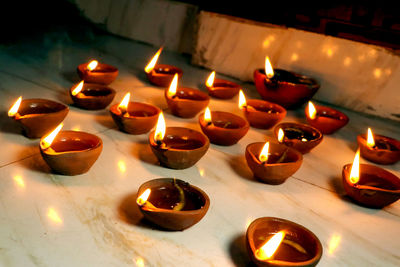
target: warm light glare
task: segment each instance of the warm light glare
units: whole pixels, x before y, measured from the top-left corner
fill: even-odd
[[[146,69],[144,69],[146,73],[150,73],[154,68],[162,51],[163,47],[161,47],[156,53],[148,64],[145,68]]]
[[[162,141],[164,138],[166,128],[165,121],[164,117],[163,112],[160,112],[158,119],[158,121],[156,126],[155,135],[154,137],[155,141]]]
[[[278,141],[281,142],[283,141],[284,137],[284,131],[280,128],[278,131]]]
[[[89,71],[93,71],[98,66],[98,62],[97,60],[93,60],[88,64],[87,68]]]
[[[8,112],[8,116],[11,117],[15,116],[18,112],[18,110],[22,100],[22,96],[21,95],[9,110]]]
[[[73,90],[71,93],[74,97],[75,96],[82,91],[84,83],[83,79]]]
[[[121,160],[119,160],[118,163],[118,167],[121,173],[125,173],[127,168],[126,165],[125,161]]]
[[[205,110],[204,115],[204,120],[208,125],[208,123],[212,123],[211,111],[210,110],[208,106]]]
[[[359,170],[359,166],[360,150],[357,150],[357,152],[354,158],[353,163],[351,167],[350,178],[349,178],[351,183],[356,184],[359,180],[359,174],[360,176]]]
[[[367,145],[371,148],[373,148],[375,145],[374,137],[371,129],[372,128],[368,128],[367,135]]]
[[[139,267],[144,267],[145,266],[144,261],[144,259],[140,257],[139,256],[136,260],[136,266]]]
[[[271,258],[279,247],[285,236],[285,232],[284,231],[280,231],[272,236],[265,244],[255,251],[255,255],[257,259],[262,260],[267,260]]]
[[[42,149],[46,149],[51,146],[51,144],[57,135],[60,131],[63,126],[63,123],[61,123],[49,134],[47,136],[43,137],[40,143],[40,145]]]
[[[61,218],[58,214],[56,210],[53,208],[49,208],[47,214],[48,218],[52,221],[58,224],[61,224],[63,222]]]
[[[261,151],[259,156],[259,160],[263,163],[268,161],[269,146],[269,142],[266,142]]]
[[[13,178],[14,181],[17,186],[21,188],[25,188],[25,183],[22,177],[23,176],[17,175],[16,174]]]
[[[273,67],[272,66],[270,60],[268,56],[266,56],[265,63],[265,71],[266,75],[268,78],[272,78],[274,75]]]
[[[203,168],[199,168],[198,171],[199,169],[199,173],[201,177],[204,177],[205,173],[205,169]]]
[[[128,106],[130,99],[130,93],[128,93],[130,92],[126,93],[124,97],[118,106],[118,108],[121,112],[122,113],[128,112],[127,111]]]
[[[247,102],[244,94],[242,90],[240,90],[239,93],[239,104],[238,104],[241,109],[246,107],[247,106]]]
[[[310,119],[314,120],[316,117],[317,113],[316,109],[314,105],[310,100],[308,103],[308,114]]]
[[[146,202],[150,195],[151,191],[151,189],[147,188],[149,189],[147,189],[138,197],[136,202],[137,202],[138,205],[143,206]]]
[[[209,76],[206,82],[206,86],[211,87],[212,87],[214,82],[215,76],[215,71],[213,71]]]
[[[169,88],[167,93],[168,97],[172,97],[171,98],[176,95],[177,88],[178,82],[178,75],[176,72],[175,74]]]
[[[337,248],[338,247],[341,240],[341,236],[337,234],[333,234],[329,242],[328,250],[329,254],[333,254],[334,252]]]

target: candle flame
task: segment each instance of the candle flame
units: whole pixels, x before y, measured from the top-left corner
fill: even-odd
[[[274,71],[269,58],[270,57],[266,56],[265,63],[265,71],[267,78],[271,79],[274,75]]]
[[[15,116],[18,112],[18,110],[20,106],[22,100],[22,96],[21,95],[9,110],[8,112],[8,116],[11,117]]]
[[[150,195],[151,191],[151,189],[147,188],[149,189],[147,189],[138,197],[136,201],[138,205],[143,206],[146,202]]]
[[[150,73],[154,68],[163,49],[163,47],[160,47],[159,49],[153,57],[145,68],[146,69],[144,69],[146,73]]]
[[[359,171],[359,167],[360,163],[359,162],[360,154],[360,150],[357,150],[357,152],[354,158],[353,163],[351,167],[350,178],[349,178],[351,183],[356,184],[359,180],[360,173]]]
[[[162,141],[164,139],[166,128],[165,121],[164,117],[163,112],[160,112],[157,123],[154,137],[155,141]]]
[[[263,163],[266,163],[268,160],[269,146],[269,142],[266,142],[261,151],[259,156],[259,160]]]
[[[281,142],[284,140],[284,131],[280,128],[279,127],[278,134],[278,141]]]
[[[208,123],[212,123],[211,111],[210,110],[208,106],[205,110],[204,115],[204,120],[208,125]]]
[[[375,142],[373,134],[371,128],[368,128],[367,135],[367,145],[371,148],[373,148],[375,146]]]
[[[279,247],[283,240],[286,234],[284,231],[279,231],[279,232],[275,234],[263,245],[258,249],[255,251],[255,255],[257,259],[262,260],[267,260],[271,258]]]
[[[178,75],[176,72],[175,74],[169,88],[167,93],[168,97],[174,97],[172,96],[176,95],[178,80]]]
[[[314,120],[316,117],[317,113],[316,109],[314,105],[310,100],[308,103],[308,114],[310,119]]]
[[[208,87],[212,87],[214,82],[215,76],[215,71],[212,71],[212,72],[209,76],[206,82],[206,86]]]
[[[238,104],[240,109],[242,109],[246,107],[247,105],[246,98],[242,90],[240,90],[239,93],[239,104]]]
[[[88,64],[87,69],[87,70],[92,71],[98,66],[98,62],[97,60],[93,60]]]
[[[49,148],[51,145],[53,141],[62,128],[63,127],[63,123],[60,123],[51,133],[41,139],[40,145],[43,150]]]
[[[74,97],[75,96],[82,91],[84,83],[83,79],[73,90],[71,93]]]
[[[130,92],[126,93],[124,97],[118,106],[118,108],[121,112],[122,113],[126,113],[127,111],[128,106],[130,99],[130,93],[128,93]]]

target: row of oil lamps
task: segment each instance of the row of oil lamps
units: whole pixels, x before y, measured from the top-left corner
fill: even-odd
[[[165,88],[165,97],[169,108],[175,116],[190,118],[205,110],[198,118],[202,133],[191,129],[179,127],[166,127],[163,114],[159,108],[152,105],[130,101],[130,93],[126,94],[121,102],[110,107],[110,114],[120,130],[132,134],[145,134],[156,126],[149,136],[150,147],[162,165],[174,169],[183,169],[193,166],[207,151],[210,143],[227,146],[237,143],[248,131],[250,126],[262,129],[269,129],[276,125],[274,132],[278,142],[254,143],[248,145],[245,154],[246,160],[255,177],[264,183],[281,184],[301,167],[303,153],[307,153],[321,142],[324,134],[330,134],[347,124],[349,119],[345,114],[328,107],[316,106],[309,102],[305,112],[309,125],[296,123],[279,123],[286,115],[286,108],[297,108],[309,101],[320,86],[314,79],[287,71],[273,68],[266,58],[265,70],[257,69],[254,74],[255,83],[258,91],[264,100],[246,99],[239,84],[215,78],[215,72],[211,73],[205,84],[210,95],[196,89],[178,87],[178,80],[183,74],[182,70],[174,66],[157,64],[161,48],[146,67],[145,71],[151,83]],[[63,121],[69,110],[67,106],[48,100],[19,98],[9,111],[9,115],[22,125],[25,135],[31,138],[40,138],[40,151],[44,159],[53,171],[66,175],[75,175],[87,172],[97,159],[102,149],[102,139],[92,134],[76,131],[61,131]],[[247,230],[247,243],[250,257],[258,266],[315,266],[322,255],[322,246],[317,237],[307,229],[293,222],[278,218],[264,217],[254,221]],[[183,230],[198,222],[206,213],[210,204],[208,195],[199,188],[177,179],[162,178],[146,182],[138,190],[137,204],[146,218],[164,228],[172,230]],[[363,205],[379,208],[396,201],[400,196],[400,183],[398,177],[376,166],[365,164],[359,165],[359,156],[357,152],[354,162],[343,167],[343,184],[346,191],[354,200]],[[113,101],[116,91],[106,85],[114,81],[118,74],[118,68],[93,61],[78,66],[78,74],[83,81],[70,89],[69,93],[75,105],[85,109],[104,109]],[[369,128],[368,135],[359,135],[357,139],[364,158],[380,164],[392,164],[400,159],[400,143],[394,139],[380,135],[373,136]],[[230,99],[239,93],[239,108],[243,110],[245,118],[226,112],[208,110],[210,96],[222,99]]]

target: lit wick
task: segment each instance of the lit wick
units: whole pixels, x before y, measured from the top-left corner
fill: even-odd
[[[97,60],[93,60],[88,64],[87,69],[89,71],[91,71],[95,70],[98,65],[98,61]]]
[[[213,124],[212,121],[211,112],[209,108],[208,106],[205,110],[204,115],[204,121],[208,123],[205,125],[209,126]]]
[[[129,117],[129,113],[127,112],[128,106],[130,99],[130,93],[129,93],[125,94],[125,95],[123,99],[120,103],[117,108],[118,108],[121,113],[124,117]]]
[[[240,90],[239,93],[239,100],[238,105],[240,109],[246,109],[248,111],[255,111],[257,110],[253,107],[248,105],[247,104],[246,98],[242,90]]]
[[[173,99],[178,96],[176,94],[177,92],[178,78],[178,74],[176,72],[175,74],[169,88],[167,92],[167,96]]]
[[[163,142],[163,141],[165,134],[166,128],[165,123],[165,119],[163,113],[164,112],[160,112],[157,123],[156,128],[154,135],[154,139],[157,145],[160,146],[165,145]]]

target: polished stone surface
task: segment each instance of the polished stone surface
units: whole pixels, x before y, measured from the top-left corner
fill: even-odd
[[[46,43],[24,44],[0,48],[0,141],[2,145],[0,156],[0,266],[250,266],[244,243],[244,234],[251,221],[261,216],[276,216],[302,224],[318,236],[325,250],[319,266],[400,266],[400,201],[379,211],[354,205],[345,195],[341,182],[341,171],[344,164],[352,162],[356,148],[356,136],[371,126],[375,132],[400,139],[400,124],[347,111],[343,111],[350,117],[350,124],[331,136],[325,136],[323,142],[310,153],[305,155],[302,168],[282,185],[274,186],[255,181],[245,163],[244,150],[248,143],[273,139],[272,131],[251,129],[239,143],[230,147],[211,146],[206,155],[193,167],[183,170],[173,170],[160,167],[148,144],[147,135],[132,136],[118,131],[107,110],[87,111],[72,106],[67,91],[77,81],[76,66],[93,58],[118,67],[121,75],[111,85],[117,92],[114,103],[119,102],[127,91],[132,92],[132,100],[155,104],[165,111],[167,126],[183,126],[201,130],[196,119],[182,119],[174,117],[168,112],[162,89],[151,86],[142,70],[155,51],[152,47],[113,37],[101,36],[92,44],[79,44],[51,39]],[[102,154],[88,173],[71,177],[52,174],[39,153],[38,140],[28,140],[6,115],[7,110],[21,94],[25,98],[40,97],[59,101],[70,105],[71,110],[65,121],[64,129],[80,129],[100,136],[105,144]],[[135,203],[137,189],[144,181],[159,177],[176,177],[202,188],[210,197],[211,205],[207,214],[199,223],[182,232],[169,232],[158,229],[142,220]],[[199,87],[206,79],[210,71],[189,65],[190,59],[165,51],[160,58],[161,62],[175,65],[185,70],[180,85]],[[229,111],[240,115],[237,105],[237,98],[226,101],[211,99],[210,109]],[[284,121],[306,122],[302,110],[289,112]],[[252,84],[243,84],[248,97],[257,97]],[[383,167],[400,176],[400,163]]]

